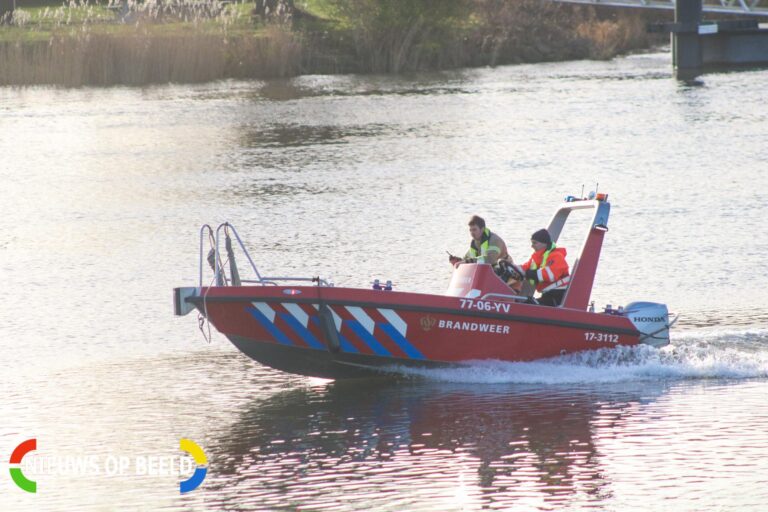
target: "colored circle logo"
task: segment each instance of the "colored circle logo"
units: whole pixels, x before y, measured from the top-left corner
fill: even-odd
[[[12,479],[19,488],[30,493],[36,493],[36,482],[27,478],[23,473],[20,467],[16,467],[21,464],[22,460],[27,453],[36,450],[36,438],[32,438],[21,443],[13,450],[10,460],[11,467],[9,471]]]
[[[191,477],[184,481],[180,482],[180,494],[191,492],[201,485],[205,478],[207,473],[207,458],[204,452],[196,443],[189,439],[180,439],[180,449],[190,454],[198,465]]]

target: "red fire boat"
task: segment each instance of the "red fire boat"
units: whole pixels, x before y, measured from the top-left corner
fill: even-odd
[[[579,255],[571,265],[571,279],[560,307],[531,304],[529,284],[517,293],[498,277],[488,263],[463,263],[455,268],[448,290],[442,295],[394,291],[389,284],[374,283],[373,289],[337,287],[318,277],[262,277],[232,224],[223,223],[215,230],[205,224],[200,231],[200,286],[174,289],[175,314],[184,316],[196,308],[201,325],[207,320],[245,354],[263,364],[285,372],[332,379],[351,378],[409,373],[408,368],[452,367],[480,360],[529,361],[581,351],[645,343],[659,348],[669,343],[670,318],[666,305],[648,302],[633,302],[622,308],[595,311],[590,296],[611,209],[606,195],[591,193],[588,199],[569,197],[557,210],[547,229],[556,242],[572,210],[595,210]],[[235,260],[233,238],[238,243],[255,274],[255,279],[241,279]],[[203,286],[204,259],[209,261],[213,273],[212,286]],[[203,250],[206,237],[212,246],[206,259]],[[224,249],[219,249],[223,233]]]

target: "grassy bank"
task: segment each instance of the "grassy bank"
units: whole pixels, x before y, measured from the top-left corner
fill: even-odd
[[[313,0],[295,3],[277,0],[283,7],[275,14],[264,16],[259,3],[187,3],[168,10],[151,9],[154,4],[97,4],[72,2],[65,5],[16,9],[11,25],[0,25],[0,85],[54,84],[67,86],[124,84],[133,85],[172,82],[192,83],[227,78],[263,78],[291,76],[304,73],[386,73],[512,63],[587,58],[605,59],[630,50],[646,47],[654,42],[645,32],[646,19],[640,14],[631,13],[618,16],[589,8],[528,0]]]

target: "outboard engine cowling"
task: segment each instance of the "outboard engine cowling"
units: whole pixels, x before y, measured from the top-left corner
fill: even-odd
[[[641,334],[640,339],[641,343],[649,344],[655,347],[661,347],[670,344],[669,327],[670,329],[668,308],[665,304],[646,302],[632,302],[626,306],[623,314],[628,317]]]

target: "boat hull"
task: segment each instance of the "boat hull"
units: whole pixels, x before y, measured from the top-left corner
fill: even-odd
[[[640,333],[627,317],[499,300],[481,300],[438,295],[344,288],[259,286],[201,288],[186,294],[184,300],[195,307],[242,352],[260,363],[288,373],[335,379],[406,373],[408,368],[434,368],[456,366],[479,360],[528,361],[588,350],[640,343]]]
[[[334,353],[328,350],[308,350],[303,348],[283,346],[267,341],[258,341],[237,336],[229,336],[230,341],[242,352],[254,360],[268,367],[292,374],[331,379],[342,379],[380,377],[397,377],[407,373],[409,369],[437,368],[456,367],[456,364],[432,361],[416,361],[409,359],[346,353],[342,352]]]

